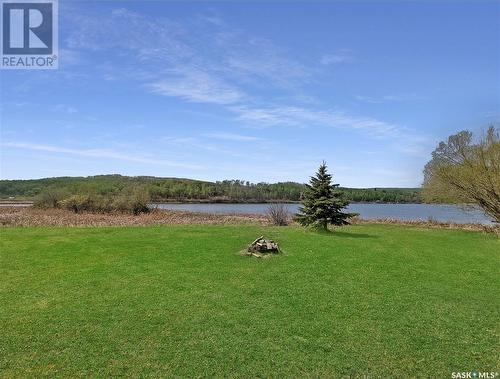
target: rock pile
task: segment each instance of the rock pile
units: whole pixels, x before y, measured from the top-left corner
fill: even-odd
[[[279,245],[272,240],[265,239],[264,236],[260,236],[260,237],[250,244],[247,250],[247,255],[253,256],[261,258],[269,254],[276,254],[280,252]]]

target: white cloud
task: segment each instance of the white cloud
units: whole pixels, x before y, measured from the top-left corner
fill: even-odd
[[[295,60],[288,57],[285,51],[268,40],[260,38],[250,38],[241,35],[237,35],[233,43],[226,42],[224,48],[229,51],[222,62],[225,73],[230,76],[245,82],[252,82],[255,84],[261,84],[266,86],[293,87],[303,83],[311,77],[312,71],[310,67],[307,67]]]
[[[1,105],[7,106],[11,106],[17,108],[24,108],[26,107],[36,105],[32,103],[25,101],[17,101],[19,102],[13,101],[6,101],[2,103],[4,104],[0,104]]]
[[[201,141],[197,138],[191,137],[164,137],[162,140],[165,142],[182,147],[183,149],[187,149],[202,150],[207,151],[216,155],[227,155],[237,157],[241,157],[245,156],[248,157],[248,154],[246,155],[211,144],[205,141]]]
[[[184,99],[190,101],[226,104],[241,100],[244,91],[239,88],[242,84],[250,83],[266,87],[295,85],[309,76],[309,68],[290,58],[287,52],[266,39],[248,35],[230,27],[221,18],[210,16],[201,16],[185,19],[181,23],[171,19],[145,16],[125,9],[117,9],[105,15],[90,15],[74,14],[71,21],[72,31],[65,41],[71,50],[105,51],[115,51],[120,53],[120,68],[118,72],[115,65],[100,65],[96,67],[106,70],[102,74],[107,80],[132,79],[148,83],[159,93]],[[125,55],[131,53],[129,59],[122,59]]]
[[[202,169],[203,167],[198,165],[194,165],[162,160],[146,158],[147,157],[136,156],[126,153],[118,152],[113,150],[101,149],[78,149],[47,145],[22,142],[7,142],[2,144],[2,146],[29,150],[32,150],[75,155],[96,158],[107,158],[140,163],[160,165],[190,169]]]
[[[243,142],[248,141],[256,141],[261,140],[261,138],[252,136],[236,134],[228,133],[209,133],[203,135],[207,137],[211,138],[223,140],[234,141],[239,141]]]
[[[63,67],[72,66],[81,64],[86,62],[85,61],[82,55],[79,51],[70,49],[59,49],[60,65]]]
[[[167,96],[178,97],[188,101],[204,103],[226,104],[230,104],[238,102],[244,99],[245,95],[238,90],[228,85],[221,80],[203,71],[194,69],[177,70],[177,76],[167,79],[163,79],[149,85],[152,92]]]
[[[63,113],[72,114],[76,113],[79,111],[74,107],[69,105],[63,104],[58,104],[53,107],[53,109],[54,111]]]
[[[93,17],[77,15],[77,22],[68,40],[69,48],[77,49],[119,51],[121,55],[128,55],[129,61],[120,56],[120,71],[111,63],[106,66],[104,75],[115,80],[132,80],[150,92],[191,102],[216,105],[233,113],[237,119],[258,127],[281,125],[304,127],[312,126],[356,130],[365,135],[377,138],[411,139],[409,131],[400,125],[370,117],[315,106],[310,102],[292,100],[298,91],[290,91],[291,87],[300,85],[311,78],[316,69],[291,58],[289,52],[266,39],[245,34],[235,28],[231,28],[225,21],[215,16],[190,18],[177,22],[170,19],[146,16],[118,8],[110,14]],[[348,49],[339,49],[323,56],[319,62],[325,66],[355,61],[353,52]],[[274,91],[275,87],[287,90],[279,95],[281,104],[261,106],[266,99],[261,95],[260,89]],[[358,96],[358,100],[370,102],[387,101],[402,101],[403,96],[387,95],[380,99]],[[195,141],[190,142],[200,148],[215,151],[218,147]],[[229,140],[243,140],[227,136],[217,138]],[[305,97],[307,93],[301,89],[300,94]],[[302,104],[290,106],[292,102]],[[408,94],[404,99],[412,99]]]
[[[343,112],[335,111],[312,110],[307,108],[284,106],[286,107],[261,108],[239,107],[231,107],[241,120],[259,124],[263,126],[284,125],[303,127],[310,126],[321,126],[359,130],[374,136],[395,136],[401,134],[400,128],[396,125],[368,117],[353,116]]]
[[[421,158],[428,157],[435,141],[428,136],[418,134],[406,127],[369,117],[354,115],[339,111],[328,111],[299,107],[283,106],[263,108],[256,108],[241,106],[234,106],[229,108],[237,114],[239,119],[255,126],[266,127],[279,126],[304,127],[327,127],[345,130],[354,130],[365,136],[369,136],[375,139],[384,139],[392,149],[405,155]]]
[[[414,94],[404,94],[400,95],[386,95],[378,97],[362,96],[361,95],[355,96],[356,99],[363,102],[375,104],[379,104],[391,102],[402,102],[411,101],[424,100],[425,97]]]
[[[353,54],[352,56],[352,51],[348,49],[341,49],[336,52],[332,54],[326,54],[321,57],[320,62],[321,64],[326,65],[330,65],[335,64],[352,62],[354,59]]]

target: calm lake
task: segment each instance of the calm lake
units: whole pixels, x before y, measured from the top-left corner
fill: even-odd
[[[349,205],[346,211],[359,213],[362,218],[367,219],[384,219],[386,218],[404,220],[421,220],[426,221],[430,219],[442,222],[465,223],[474,223],[491,224],[492,222],[480,209],[472,207],[464,207],[455,205],[431,204],[386,204],[364,203],[358,203]],[[265,213],[269,204],[264,203],[254,204],[181,204],[164,203],[162,204],[155,204],[158,208],[196,212],[222,214],[261,214]],[[300,205],[298,204],[287,204],[290,213],[296,213]]]

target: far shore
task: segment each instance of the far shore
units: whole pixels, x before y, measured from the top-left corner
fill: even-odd
[[[209,200],[197,199],[175,200],[169,200],[154,201],[150,203],[153,205],[158,204],[274,204],[278,203],[289,204],[301,204],[301,201],[279,200],[248,200],[244,201],[224,200]],[[425,204],[422,202],[394,202],[372,201],[350,201],[350,204]]]
[[[181,200],[175,199],[168,199],[164,200],[156,200],[151,202],[150,205],[167,204],[273,204],[277,203],[290,204],[300,204],[300,201],[280,200],[252,200],[238,201],[232,200],[210,199],[185,199]],[[4,200],[0,199],[0,206],[30,206],[34,205],[34,200]],[[351,204],[427,204],[423,202],[395,202],[373,201],[350,201]]]

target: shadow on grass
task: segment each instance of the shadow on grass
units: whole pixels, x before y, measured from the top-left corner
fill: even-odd
[[[338,230],[319,230],[315,232],[320,235],[336,237],[347,238],[371,238],[375,239],[380,237],[377,236],[364,233],[359,233],[349,232]]]

